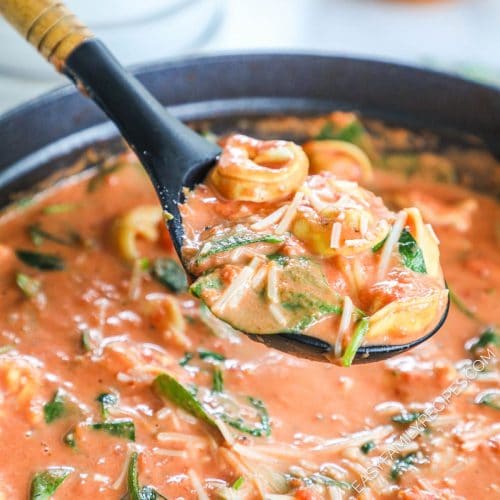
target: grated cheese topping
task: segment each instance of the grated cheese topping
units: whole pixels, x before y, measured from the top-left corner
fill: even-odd
[[[295,195],[292,201],[288,207],[281,221],[276,229],[275,234],[280,235],[287,231],[296,213],[298,207],[302,201],[304,197],[304,192],[300,191],[295,194]]]
[[[332,229],[330,241],[330,247],[334,249],[338,249],[340,246],[340,240],[342,228],[342,224],[340,222],[336,222],[332,225]]]
[[[407,213],[405,211],[401,211],[398,215],[396,220],[391,230],[383,247],[381,255],[377,272],[377,280],[379,281],[384,278],[388,268],[391,256],[395,246],[399,239],[402,231],[406,222],[407,217]]]
[[[285,213],[289,205],[288,204],[279,208],[266,217],[255,223],[250,226],[251,229],[258,231],[266,229],[274,224],[278,223],[281,219]]]
[[[278,304],[272,303],[270,304],[269,305],[269,309],[271,313],[274,318],[279,324],[283,326],[286,325],[286,318],[283,313],[281,308]]]
[[[212,309],[217,312],[221,313],[227,306],[234,307],[238,304],[242,297],[244,291],[254,274],[255,270],[261,259],[257,257],[254,257],[249,265],[244,267],[218,300],[217,300]]]
[[[340,321],[334,350],[336,357],[340,357],[342,352],[342,346],[344,337],[348,330],[350,326],[354,310],[354,306],[352,301],[349,296],[345,296],[343,304],[343,310]]]
[[[267,277],[267,296],[271,303],[275,303],[275,304],[279,302],[278,277],[279,270],[275,263],[271,262],[269,266],[269,271]]]

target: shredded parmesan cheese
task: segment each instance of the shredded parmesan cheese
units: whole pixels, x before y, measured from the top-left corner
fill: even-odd
[[[258,257],[254,257],[249,265],[244,267],[218,300],[217,300],[212,309],[217,312],[221,313],[227,306],[234,307],[239,303],[245,289],[248,285],[260,260]]]
[[[263,283],[267,276],[268,270],[268,269],[267,265],[262,265],[257,271],[253,277],[251,281],[251,286],[254,290],[258,290],[262,287]]]
[[[377,280],[381,280],[385,277],[393,250],[399,239],[405,224],[407,216],[406,212],[401,211],[398,215],[396,220],[391,230],[383,247],[382,252],[379,263],[377,274]]]
[[[275,234],[280,235],[287,231],[296,213],[298,207],[302,201],[304,193],[300,191],[295,194],[295,195],[292,201],[288,207],[281,221],[276,229]]]
[[[274,262],[271,262],[269,266],[269,271],[267,277],[267,296],[271,303],[277,304],[279,301],[278,278],[278,272],[279,272],[278,268]]]
[[[330,241],[330,247],[334,249],[338,249],[340,246],[340,240],[342,228],[342,224],[340,222],[336,222],[332,225],[332,229]]]
[[[360,219],[360,233],[362,237],[365,237],[368,230],[369,220],[369,216],[364,210],[361,214]]]
[[[334,351],[335,357],[340,357],[342,352],[343,339],[349,328],[351,323],[352,315],[354,311],[354,306],[352,301],[349,296],[345,296],[343,304],[343,310],[340,321]]]
[[[353,247],[362,246],[368,243],[368,240],[363,238],[359,239],[346,239],[344,243],[346,247]]]
[[[288,204],[279,208],[263,219],[251,225],[250,228],[253,230],[258,231],[266,229],[272,225],[278,223],[282,217],[285,213],[289,205]]]
[[[277,304],[271,303],[273,304],[269,304],[269,309],[271,313],[274,318],[279,324],[283,326],[286,325],[286,319],[284,315],[283,314],[281,307]]]
[[[198,500],[209,500],[209,497],[203,487],[199,477],[193,469],[189,469],[188,471],[188,475],[195,490],[197,494]]]
[[[217,427],[222,436],[227,444],[232,447],[235,443],[235,439],[229,428],[223,421],[216,417],[215,422]]]
[[[313,192],[306,186],[302,186],[302,190],[305,194],[309,203],[315,211],[319,213],[327,207],[328,207],[328,204],[322,201],[317,194]]]

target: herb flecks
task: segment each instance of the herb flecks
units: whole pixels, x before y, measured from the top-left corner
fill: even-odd
[[[344,367],[348,367],[351,366],[357,352],[363,341],[365,336],[368,331],[369,327],[369,318],[364,316],[357,324],[355,328],[352,336],[348,344],[342,357],[341,362]]]
[[[49,500],[63,482],[74,470],[70,467],[50,467],[44,471],[36,473],[31,483],[30,496],[31,500]]]
[[[413,271],[419,273],[426,273],[427,271],[423,254],[421,249],[414,238],[406,228],[403,230],[399,239],[399,251],[404,266]]]
[[[418,418],[424,413],[420,412],[402,412],[402,413],[395,415],[391,417],[392,422],[402,425],[408,425],[418,420]]]
[[[154,261],[151,271],[151,274],[155,279],[169,290],[173,292],[178,293],[187,291],[188,285],[186,274],[183,269],[174,259],[168,258],[159,258]]]
[[[25,274],[20,272],[16,273],[16,284],[20,290],[21,290],[25,297],[30,299],[37,296],[41,290],[41,283],[40,281]]]
[[[102,393],[97,396],[96,401],[99,403],[102,417],[105,419],[109,418],[109,410],[118,404],[119,398],[117,394],[113,393]]]
[[[457,308],[461,312],[467,317],[476,321],[479,321],[476,315],[465,303],[450,287],[449,290],[449,296],[450,300]]]
[[[242,231],[210,240],[204,244],[195,260],[196,264],[201,264],[204,260],[213,255],[229,251],[239,247],[259,243],[263,243],[280,244],[284,242],[285,237],[272,234],[253,233],[249,231]]]
[[[223,373],[220,369],[216,367],[213,371],[212,378],[212,391],[215,392],[223,392],[224,390],[224,384]]]
[[[55,255],[27,250],[19,249],[15,252],[18,259],[28,266],[44,271],[57,271],[65,269],[65,261],[60,257]]]
[[[67,397],[62,390],[57,390],[51,400],[44,405],[43,409],[45,422],[49,424],[56,420],[57,420],[66,416],[68,412]]]
[[[419,462],[418,455],[415,451],[406,455],[400,457],[395,460],[391,468],[390,474],[391,480],[398,481],[402,475],[406,472],[415,464]]]
[[[500,347],[500,333],[492,327],[487,327],[480,335],[468,348],[471,353],[475,354],[479,350],[488,348],[489,346]]]
[[[138,459],[139,455],[137,452],[133,452],[130,458],[127,473],[127,481],[128,497],[132,500],[166,500],[166,497],[157,492],[152,486],[140,486],[138,474]]]
[[[371,452],[376,446],[375,442],[372,440],[369,441],[360,446],[360,451],[361,449],[362,453],[367,454]]]
[[[130,419],[122,419],[119,420],[100,422],[88,424],[90,428],[96,431],[102,431],[112,436],[130,440],[131,441],[135,441],[135,427],[134,422]]]

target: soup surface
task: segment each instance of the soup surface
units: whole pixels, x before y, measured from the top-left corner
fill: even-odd
[[[0,217],[0,498],[140,498],[302,499],[393,498],[405,499],[500,498],[500,397],[498,351],[500,346],[498,297],[500,292],[499,207],[494,199],[451,183],[457,164],[478,164],[470,151],[428,152],[423,138],[399,129],[364,128],[358,120],[347,139],[358,144],[377,166],[371,188],[394,209],[417,206],[438,235],[443,270],[454,301],[446,324],[431,340],[405,355],[380,363],[345,368],[298,359],[264,347],[229,329],[187,292],[187,282],[177,262],[153,188],[131,153],[109,160],[98,171],[83,174],[12,207]],[[305,139],[323,134],[328,118],[301,120],[293,118],[259,123],[256,133],[265,136],[301,135]]]

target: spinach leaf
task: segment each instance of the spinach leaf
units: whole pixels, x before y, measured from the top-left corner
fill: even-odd
[[[66,416],[68,412],[67,402],[63,390],[57,390],[54,395],[52,399],[44,405],[43,409],[45,422],[49,424],[58,419],[62,418]]]
[[[97,431],[103,431],[113,436],[130,440],[131,441],[135,441],[135,427],[134,422],[130,419],[124,419],[120,420],[93,423],[89,424],[89,427]]]
[[[49,205],[47,206],[42,209],[43,214],[48,215],[53,215],[67,213],[73,211],[76,207],[77,205],[73,203],[57,203],[59,204],[55,204]]]
[[[423,414],[420,412],[404,412],[393,416],[391,419],[394,422],[403,425],[408,425],[418,420],[418,418]]]
[[[459,296],[455,294],[456,293],[450,289],[452,288],[449,288],[449,294],[450,300],[457,308],[462,313],[469,318],[478,321],[478,319],[476,315],[463,301]]]
[[[360,320],[357,324],[354,330],[352,337],[349,342],[343,355],[341,361],[343,366],[347,367],[351,365],[357,352],[363,341],[364,337],[368,331],[369,327],[369,318],[365,317]]]
[[[150,486],[145,486],[141,487],[138,478],[138,458],[139,454],[137,452],[133,452],[131,456],[128,468],[127,477],[128,496],[130,500],[167,500],[166,498]]]
[[[44,471],[35,474],[31,483],[31,487],[30,496],[31,500],[50,500],[51,497],[62,483],[73,471],[73,469],[69,467],[50,467]]]
[[[179,365],[183,367],[187,366],[194,356],[194,354],[190,352],[186,352],[179,362]]]
[[[210,289],[220,290],[223,286],[220,278],[216,275],[211,274],[207,274],[200,277],[192,284],[190,288],[190,292],[197,298],[201,298],[203,291]]]
[[[212,351],[206,350],[202,348],[198,348],[198,354],[201,360],[210,360],[214,361],[219,362],[225,361],[225,356],[219,353]]]
[[[109,416],[109,408],[117,405],[119,400],[118,395],[113,393],[101,393],[96,399],[97,402],[100,403],[102,417],[106,420]]]
[[[347,490],[351,488],[351,484],[347,482],[343,481],[339,481],[329,477],[319,472],[316,472],[306,476],[299,476],[292,474],[286,474],[285,476],[288,482],[295,482],[299,481],[307,487],[310,487],[314,485],[328,486],[332,486],[341,488]]]
[[[25,274],[20,272],[16,274],[16,283],[19,289],[22,291],[26,298],[32,298],[36,296],[40,292],[41,288],[41,283],[40,281]]]
[[[481,333],[477,341],[476,341],[469,347],[469,351],[473,353],[480,349],[488,347],[490,344],[496,347],[500,347],[500,333],[499,333],[491,327],[489,327]]]
[[[404,266],[415,272],[422,273],[427,273],[425,262],[422,251],[409,231],[405,228],[403,230],[399,239],[399,250]]]
[[[237,478],[232,485],[231,488],[236,491],[240,490],[243,485],[245,481],[245,477],[241,476]]]
[[[183,269],[174,259],[168,258],[157,258],[154,262],[151,272],[152,276],[161,284],[171,291],[177,293],[186,291],[188,286],[187,278]]]
[[[496,389],[488,389],[479,394],[479,396],[475,399],[475,403],[487,406],[491,408],[496,410],[500,410],[500,390]]]
[[[285,237],[272,234],[255,233],[248,231],[241,231],[232,234],[214,238],[205,243],[199,252],[195,260],[195,264],[199,264],[209,257],[216,254],[226,252],[235,248],[256,243],[268,243],[279,244],[285,242]]]
[[[258,399],[248,396],[234,395],[223,392],[216,392],[204,390],[205,397],[197,398],[203,390],[191,391],[168,374],[161,374],[155,379],[153,386],[157,393],[163,398],[167,399],[194,416],[212,426],[217,427],[215,418],[219,418],[224,422],[240,431],[257,437],[270,435],[271,431],[269,417],[264,403]]]
[[[224,388],[224,384],[223,375],[222,371],[218,368],[214,368],[212,376],[212,391],[217,392],[223,392]]]
[[[317,140],[339,140],[357,144],[365,132],[363,125],[358,120],[354,120],[344,127],[340,128],[334,126],[331,122],[327,122],[322,128],[319,133],[315,138]]]
[[[363,452],[361,453],[367,454],[375,448],[376,446],[375,442],[372,440],[371,440],[361,445],[360,450]]]
[[[391,467],[390,476],[394,481],[398,480],[404,472],[408,471],[412,465],[414,465],[417,461],[417,452],[412,452],[396,459]]]
[[[273,261],[282,266],[284,266],[288,264],[290,260],[290,257],[282,255],[278,253],[274,253],[267,256],[269,260]]]
[[[340,314],[342,310],[340,305],[322,301],[310,295],[302,293],[291,293],[281,305],[284,309],[295,312],[300,311],[309,312],[309,314],[303,316],[301,320],[292,328],[298,332],[301,332],[324,315],[331,314]]]
[[[271,433],[270,421],[266,406],[261,400],[250,396],[235,396],[225,393],[213,393],[211,396],[211,402],[213,405],[213,414],[224,422],[240,431],[251,435],[255,437],[269,436]],[[244,419],[241,415],[245,415]]]
[[[225,308],[221,311],[211,311],[215,316],[237,330],[254,334],[295,333],[302,333],[306,328],[326,315],[342,313],[341,297],[332,290],[319,264],[310,259],[297,257],[283,257],[283,265],[278,264],[277,296],[279,303],[275,305],[274,309],[278,309],[282,319],[277,318],[276,313],[266,306],[266,296],[260,291],[249,287],[245,292],[245,296],[242,300],[247,310],[259,311],[259,315],[251,314],[241,314],[240,308]],[[223,296],[225,289],[207,291],[204,286],[200,286],[201,292],[201,298],[209,307],[213,307],[217,300]],[[222,271],[220,267],[212,272],[199,278],[196,283],[207,280],[214,281],[223,281],[221,277]]]
[[[97,190],[104,182],[107,177],[112,174],[118,171],[126,165],[125,163],[118,163],[114,165],[109,167],[101,166],[98,170],[96,174],[92,177],[88,183],[87,188],[87,192],[91,193]]]
[[[28,233],[32,241],[35,246],[40,246],[46,240],[48,240],[62,245],[71,246],[75,245],[81,241],[81,237],[77,233],[73,232],[68,232],[67,238],[60,237],[44,230],[39,224],[33,224],[28,227]]]
[[[85,352],[91,352],[93,348],[92,347],[92,340],[90,330],[86,329],[81,332],[81,336],[80,341],[81,346]]]
[[[386,241],[388,236],[386,236],[386,237],[377,243],[372,247],[372,252],[375,253],[381,249],[384,245]]]
[[[157,376],[153,383],[153,387],[160,396],[169,400],[184,410],[208,424],[212,426],[216,426],[216,422],[214,420],[191,392],[174,378],[168,374],[164,373]]]
[[[36,268],[44,271],[61,270],[65,270],[65,264],[63,260],[59,257],[55,255],[42,253],[28,250],[19,249],[15,252],[18,259],[28,266]]]

